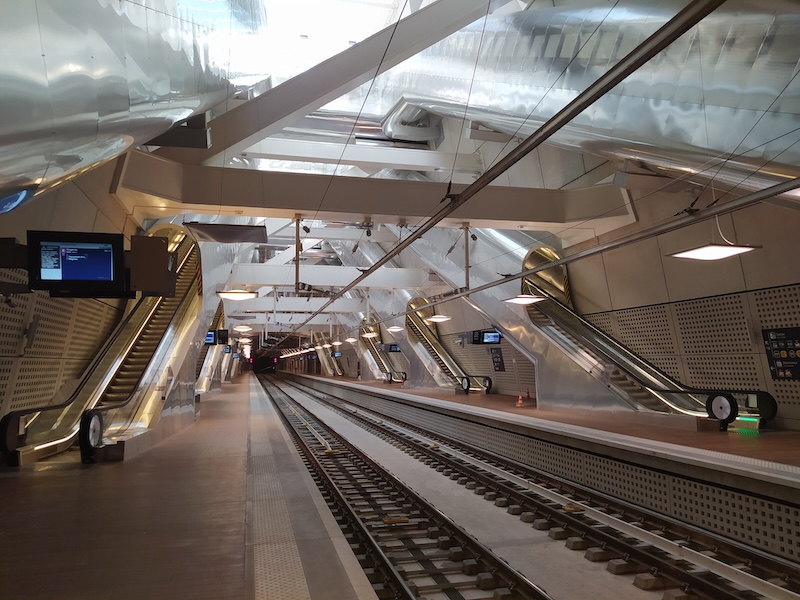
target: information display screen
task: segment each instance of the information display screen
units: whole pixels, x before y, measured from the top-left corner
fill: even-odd
[[[68,232],[28,231],[28,268],[30,289],[50,290],[52,295],[83,297],[122,297],[126,296],[123,238],[122,234],[111,234]]]
[[[482,344],[500,344],[500,333],[496,331],[483,331],[482,334]]]
[[[502,336],[497,330],[476,330],[472,332],[472,344],[499,344]]]

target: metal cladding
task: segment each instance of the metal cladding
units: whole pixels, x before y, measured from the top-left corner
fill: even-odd
[[[0,199],[24,190],[34,192],[149,140],[182,120],[205,111],[225,100],[230,93],[228,51],[211,46],[211,39],[223,39],[237,28],[258,28],[261,0],[217,1],[189,3],[160,0],[144,3],[97,0],[39,0],[35,2],[7,2],[0,4],[0,19],[4,26],[4,39],[0,55],[0,80],[2,84],[2,117],[0,121]],[[0,213],[14,207],[0,201]]]
[[[767,163],[772,177],[790,177],[800,174],[800,83],[794,79],[800,53],[796,39],[800,29],[800,7],[777,2],[749,3],[729,1],[588,109],[549,141],[562,146],[614,159],[633,159],[684,173],[707,170],[709,175],[733,185]],[[382,114],[401,99],[441,116],[470,119],[498,131],[521,137],[528,136],[672,16],[685,3],[664,2],[616,8],[530,10],[486,19],[465,28],[384,75],[374,86],[382,98],[369,108]],[[748,181],[754,187],[763,187],[776,181],[767,177]]]
[[[193,115],[201,113],[227,99],[231,90],[230,79],[240,65],[230,64],[230,39],[242,32],[256,32],[264,23],[262,0],[154,1],[145,4],[105,0],[3,2],[0,13],[6,34],[0,56],[2,115],[0,122],[0,213],[11,209],[33,193],[143,143]],[[632,159],[681,174],[705,171],[720,182],[758,188],[800,174],[800,87],[795,78],[800,51],[800,5],[780,0],[730,0],[561,130],[550,142],[615,160]],[[450,36],[378,78],[364,107],[362,89],[336,101],[335,110],[384,117],[400,102],[408,111],[418,107],[440,116],[473,120],[500,132],[522,137],[529,135],[685,5],[683,1],[646,2],[633,0],[611,8],[559,7],[492,15]],[[752,174],[766,164],[769,174]]]

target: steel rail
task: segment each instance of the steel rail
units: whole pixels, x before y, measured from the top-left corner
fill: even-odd
[[[739,591],[726,589],[675,564],[675,559],[656,556],[644,548],[625,544],[617,534],[604,532],[580,516],[567,513],[561,507],[566,499],[530,480],[555,481],[557,486],[569,488],[571,494],[591,496],[591,492],[584,490],[577,484],[548,475],[490,452],[424,429],[383,413],[371,406],[367,407],[290,381],[290,386],[302,388],[351,420],[361,422],[368,429],[376,429],[379,436],[393,439],[411,447],[415,453],[447,465],[488,487],[501,488],[501,493],[523,506],[527,505],[540,514],[580,536],[597,541],[596,545],[614,549],[621,556],[630,557],[643,564],[657,563],[657,571],[673,580],[689,585],[691,590],[702,591],[714,600],[726,598],[740,600]],[[582,513],[607,527],[647,542],[654,548],[690,562],[716,575],[772,600],[787,600],[798,597],[794,592],[763,578],[691,549],[688,543],[678,543],[594,509],[588,504],[581,503]],[[712,533],[701,530],[700,536],[708,539],[699,543],[715,547],[719,555],[746,556],[743,560],[776,576],[782,570],[776,565],[758,567],[760,554],[722,540]],[[647,520],[661,527],[676,527],[685,532],[684,540],[698,537],[697,531],[679,522],[649,515],[648,511],[621,500],[614,500],[623,510],[636,515],[635,521]],[[358,415],[342,408],[337,402],[353,404],[359,410]],[[441,443],[455,447],[445,450],[456,457],[452,459],[442,454]],[[387,422],[412,433],[395,432],[385,426]],[[529,490],[547,499],[543,502],[532,497],[525,492]],[[408,441],[411,434],[416,437],[428,437],[420,442]],[[364,414],[374,414],[377,421],[370,421]],[[596,505],[603,504],[595,499],[589,499]],[[547,502],[555,503],[559,507],[548,506]],[[522,476],[510,473],[522,471]],[[775,562],[769,557],[764,558],[769,562]]]
[[[402,493],[406,498],[410,499],[424,511],[426,518],[442,529],[442,534],[458,541],[467,554],[472,554],[479,563],[483,563],[488,572],[495,574],[500,582],[514,592],[516,597],[540,600],[553,600],[550,596],[535,584],[494,554],[490,549],[474,538],[438,509],[417,494],[395,476],[376,463],[342,436],[320,422],[320,424],[336,441],[342,447],[355,456]],[[310,416],[306,421],[319,420],[311,414],[308,409],[302,408],[303,412]],[[287,393],[278,386],[270,382],[272,386],[288,397]],[[259,378],[268,394],[272,396],[264,383],[264,379]],[[279,411],[284,421],[288,421],[283,411]],[[292,404],[298,405],[297,401],[293,399]]]

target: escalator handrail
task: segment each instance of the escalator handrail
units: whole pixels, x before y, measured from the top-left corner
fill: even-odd
[[[620,364],[605,351],[589,340],[587,336],[573,331],[562,323],[558,321],[557,326],[567,329],[580,338],[581,343],[585,343],[631,377],[637,383],[647,390],[658,393],[667,394],[689,395],[744,394],[764,395],[772,398],[771,394],[763,390],[755,389],[748,390],[727,388],[723,389],[698,388],[684,385],[676,381],[658,368],[576,313],[553,296],[526,278],[526,284],[532,288],[538,295],[542,295],[562,310],[568,313],[599,338],[612,347],[622,355],[627,356],[631,363],[641,363],[660,377],[674,385],[674,388],[661,388],[650,385],[624,365]]]
[[[21,417],[29,414],[47,412],[66,408],[75,402],[83,390],[83,388],[102,362],[111,348],[118,340],[125,328],[133,319],[137,312],[149,297],[141,297],[136,304],[120,322],[99,353],[96,355],[94,360],[81,377],[76,388],[70,396],[64,401],[60,403],[46,406],[21,409],[9,411],[2,419],[9,419],[15,417]],[[182,267],[190,253],[188,251],[179,268]],[[154,309],[158,305],[163,297],[156,302]]]

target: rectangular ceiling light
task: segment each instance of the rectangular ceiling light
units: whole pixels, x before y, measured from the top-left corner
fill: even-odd
[[[760,246],[747,246],[720,244],[715,244],[711,243],[697,248],[670,254],[668,256],[698,260],[703,260],[707,261],[724,259],[729,257],[748,252],[755,249],[760,248]]]

